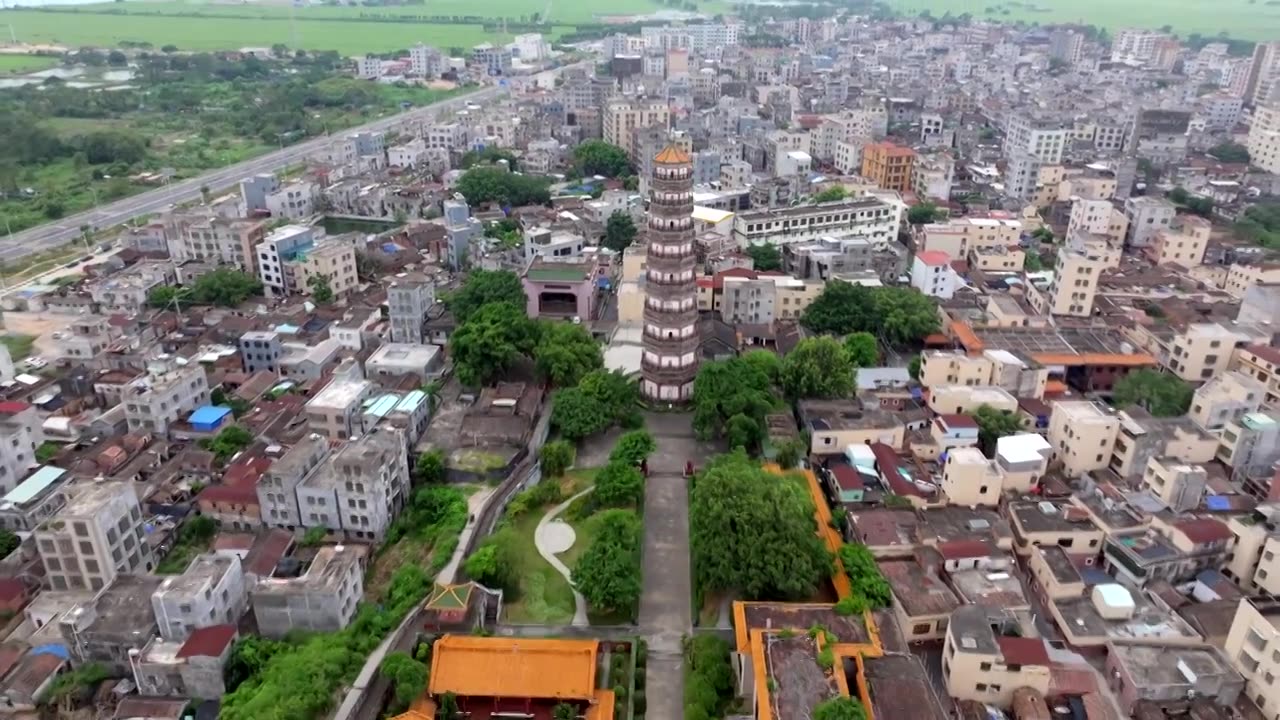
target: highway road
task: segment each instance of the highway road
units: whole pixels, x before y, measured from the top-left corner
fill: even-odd
[[[217,191],[228,187],[251,175],[281,170],[325,149],[334,141],[335,135],[316,138],[230,166],[62,218],[54,223],[37,226],[0,239],[0,261],[11,263],[26,256],[66,244],[81,237],[80,228],[86,224],[99,231],[119,225],[139,216],[164,210],[173,205],[200,199],[202,186]],[[469,103],[486,101],[508,91],[506,87],[490,87],[479,91],[406,111],[342,131],[339,136],[361,131],[385,131],[423,120],[436,113],[458,109]]]

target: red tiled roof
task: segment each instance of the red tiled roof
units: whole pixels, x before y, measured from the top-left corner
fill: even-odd
[[[1233,537],[1232,531],[1222,522],[1208,518],[1200,518],[1181,521],[1173,525],[1180,531],[1192,542],[1198,544],[1227,540]]]
[[[1044,640],[1035,638],[997,637],[996,641],[1001,650],[1001,654],[1006,664],[1049,666],[1049,660]]]
[[[943,424],[946,428],[955,429],[978,429],[978,424],[972,417],[962,414],[943,414],[938,416],[937,421]]]
[[[235,625],[223,624],[201,628],[194,630],[178,652],[176,657],[183,658],[198,656],[206,656],[217,657],[221,655],[235,638],[237,630]]]
[[[758,273],[754,270],[743,268],[732,268],[716,273],[713,277],[713,289],[722,289],[725,277],[734,277],[754,279],[758,277]]]
[[[946,252],[938,250],[928,250],[916,254],[916,258],[926,265],[935,266],[947,265],[950,261],[950,257]]]
[[[1273,347],[1265,345],[1255,344],[1246,346],[1244,350],[1254,354],[1265,361],[1276,365],[1280,365],[1280,348]]]
[[[291,533],[278,529],[272,529],[258,539],[250,550],[244,561],[244,572],[268,578],[293,543],[293,537]]]
[[[213,550],[247,550],[251,548],[255,539],[253,535],[249,533],[222,532],[217,535],[214,541]]]
[[[843,490],[863,490],[865,486],[858,472],[853,468],[847,465],[835,465],[830,468],[831,473],[837,484]]]
[[[259,502],[256,490],[252,487],[240,487],[221,485],[215,485],[204,488],[197,496],[197,501],[218,503],[255,504]]]
[[[870,447],[876,459],[876,465],[881,476],[891,492],[898,495],[906,496],[923,497],[923,493],[911,482],[902,477],[899,471],[901,464],[901,460],[897,452],[887,444],[881,443],[873,443]]]
[[[28,403],[17,401],[0,402],[0,415],[11,415],[23,412],[32,406]]]
[[[993,548],[989,543],[973,540],[960,540],[940,543],[937,548],[940,555],[947,560],[956,560],[992,556]]]

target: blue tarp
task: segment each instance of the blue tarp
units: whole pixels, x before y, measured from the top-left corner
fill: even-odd
[[[1231,504],[1228,497],[1219,495],[1210,495],[1205,498],[1205,505],[1209,510],[1224,511],[1231,509]]]
[[[212,429],[217,428],[232,411],[226,407],[209,405],[201,407],[197,409],[189,416],[188,420],[192,426],[198,429]]]
[[[64,660],[69,660],[70,654],[67,648],[61,644],[51,643],[32,648],[31,653],[35,655],[47,654],[56,656]]]

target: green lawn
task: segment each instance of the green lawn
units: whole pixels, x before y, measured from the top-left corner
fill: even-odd
[[[56,57],[16,54],[0,54],[0,75],[25,73],[42,70],[55,66],[61,61]]]
[[[1029,0],[1025,2],[998,0],[976,3],[965,0],[885,0],[897,12],[915,14],[927,9],[936,17],[948,12],[957,15],[970,12],[975,18],[995,20],[1036,22],[1043,24],[1069,22],[1099,25],[1113,30],[1129,26],[1155,28],[1167,24],[1183,36],[1193,33],[1210,36],[1225,31],[1229,37],[1251,40],[1270,40],[1280,37],[1280,5],[1269,5],[1267,0],[1224,0],[1220,2],[1206,2],[1202,0],[1163,0],[1156,5],[1136,0]]]
[[[572,621],[575,607],[571,586],[559,573],[540,556],[534,543],[534,532],[539,521],[550,507],[537,511],[531,511],[511,522],[511,528],[520,540],[518,544],[518,564],[521,569],[518,599],[504,604],[504,611],[507,621],[514,623],[539,624],[567,624]]]
[[[7,334],[0,337],[0,344],[3,344],[8,350],[11,357],[12,361],[16,362],[26,358],[31,355],[36,337],[34,336],[18,334]]]

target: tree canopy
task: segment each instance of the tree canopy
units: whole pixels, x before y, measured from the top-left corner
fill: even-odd
[[[610,507],[621,508],[638,507],[643,499],[645,481],[641,472],[635,464],[612,460],[596,474],[595,489],[592,494],[592,505],[599,507]]]
[[[690,497],[691,554],[698,588],[704,592],[734,592],[746,600],[788,600],[809,597],[831,569],[831,558],[816,534],[812,503],[805,489],[796,483],[784,481],[757,466],[741,452],[715,457],[694,481]]]
[[[428,670],[426,665],[403,652],[392,652],[385,656],[379,666],[379,672],[392,683],[394,695],[394,705],[396,709],[407,709],[411,703],[425,691],[427,682]]]
[[[491,202],[495,202],[505,206],[540,205],[550,202],[549,182],[546,178],[517,174],[498,167],[480,166],[466,171],[459,179],[455,189],[466,198],[469,204],[476,205]]]
[[[247,430],[235,424],[222,429],[218,434],[211,438],[202,439],[199,443],[201,447],[213,453],[218,463],[225,463],[241,450],[251,445],[255,436]]]
[[[463,567],[467,577],[488,587],[515,594],[519,589],[519,572],[520,568],[519,545],[522,541],[511,527],[502,527],[486,538],[474,552],[466,558]]]
[[[760,272],[781,270],[782,264],[782,257],[776,245],[766,243],[752,243],[745,248],[744,253],[753,260],[753,269]]]
[[[450,350],[457,376],[464,385],[477,386],[488,384],[501,376],[518,358],[531,352],[538,337],[537,325],[526,316],[524,308],[501,302],[485,306],[458,326],[450,340]]]
[[[749,354],[745,356],[702,364],[695,379],[693,395],[693,427],[700,439],[729,437],[732,446],[754,451],[762,445],[766,437],[765,416],[772,408],[774,401],[773,389],[774,378],[769,375],[765,363]]]
[[[505,302],[520,308],[527,307],[527,298],[520,279],[514,272],[503,270],[493,271],[477,269],[470,272],[460,288],[442,298],[445,305],[452,313],[458,324],[464,323],[474,313],[486,305]]]
[[[562,388],[554,392],[551,423],[563,436],[571,440],[578,440],[600,432],[638,412],[636,405],[639,399],[639,392],[636,383],[620,372],[598,369],[587,373],[575,386]]]
[[[1227,141],[1216,145],[1209,149],[1208,153],[1214,157],[1225,163],[1242,163],[1246,164],[1250,162],[1251,158],[1246,146],[1239,143]]]
[[[573,153],[576,169],[584,176],[600,175],[605,177],[614,178],[630,175],[631,163],[624,149],[601,140],[588,140],[575,147]]]
[[[328,278],[320,274],[310,275],[307,281],[308,288],[311,290],[311,297],[317,304],[330,304],[334,299],[334,293],[330,282]]]
[[[539,337],[533,353],[538,372],[554,386],[563,387],[575,385],[586,373],[603,367],[603,355],[600,345],[583,325],[559,321],[541,322]]]
[[[731,647],[727,641],[713,634],[696,634],[685,641],[684,655],[688,670],[684,696],[684,720],[706,720],[721,717],[734,695],[734,673],[730,655]]]
[[[21,544],[21,540],[13,531],[6,529],[0,529],[0,558],[6,557],[16,549]]]
[[[1280,249],[1280,202],[1258,203],[1246,209],[1243,216],[1234,224],[1233,229],[1237,237],[1249,241],[1267,248]]]
[[[846,199],[849,195],[848,189],[841,185],[833,185],[818,192],[811,197],[811,202],[815,204],[827,202],[833,202]]]
[[[626,465],[637,466],[646,460],[656,449],[656,442],[648,431],[641,429],[626,432],[619,438],[610,454],[610,462],[618,462]]]
[[[163,308],[168,307],[176,301],[180,304],[217,305],[227,307],[237,306],[252,296],[260,295],[263,287],[261,281],[255,276],[230,268],[217,268],[198,277],[190,287],[166,286],[159,286],[151,290],[148,295],[148,302],[152,307]]]
[[[866,720],[866,711],[861,701],[852,697],[843,696],[830,698],[818,703],[813,709],[813,720]]]
[[[924,202],[911,207],[908,211],[908,222],[913,225],[921,225],[935,222],[941,214],[937,206],[932,203]]]
[[[544,444],[539,452],[539,456],[542,472],[545,477],[554,478],[562,477],[572,465],[576,456],[576,450],[573,444],[566,440],[555,440]]]
[[[1171,417],[1185,414],[1189,408],[1194,394],[1194,388],[1176,376],[1149,369],[1141,369],[1128,373],[1115,384],[1113,390],[1113,401],[1116,406],[1122,408],[1133,405],[1138,405],[1156,417]]]
[[[934,300],[911,288],[887,287],[871,288],[844,282],[833,282],[827,284],[820,295],[806,309],[801,319],[802,324],[815,333],[843,335],[858,332],[867,332],[893,345],[904,346],[917,344],[927,335],[938,331],[940,324]]]
[[[879,347],[875,336],[867,332],[855,332],[846,337],[844,343],[854,367],[875,367],[879,362]]]
[[[979,428],[979,443],[981,447],[989,456],[994,453],[996,442],[999,438],[1019,433],[1024,430],[1022,419],[1018,414],[1007,410],[999,410],[989,405],[983,404],[972,415]]]
[[[633,243],[638,233],[635,223],[630,215],[621,211],[614,211],[607,220],[605,230],[604,247],[620,253]]]
[[[793,399],[822,398],[846,398],[853,393],[855,367],[847,349],[840,341],[828,336],[804,339],[782,359],[781,384],[787,396]]]
[[[572,583],[595,610],[634,612],[642,592],[641,553],[642,524],[633,510],[605,510],[590,520],[599,526],[598,533],[579,559],[572,571]]]
[[[441,483],[446,479],[447,465],[444,451],[439,448],[421,453],[414,466],[414,480],[420,483]]]

